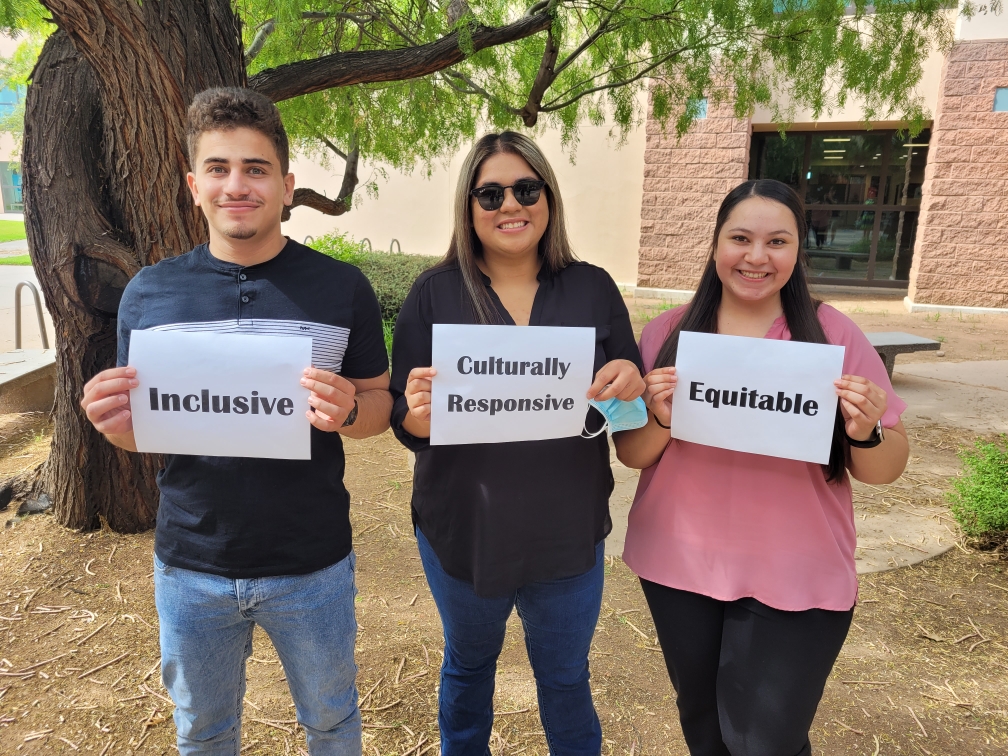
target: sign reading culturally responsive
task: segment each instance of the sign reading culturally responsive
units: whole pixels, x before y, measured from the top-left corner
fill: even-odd
[[[678,381],[673,398],[671,435],[678,439],[738,451],[823,464],[828,464],[838,398],[833,382],[842,375],[844,347],[840,346],[689,332],[681,332],[676,362]]]
[[[578,435],[583,429],[588,407],[586,394],[594,375],[595,328],[567,327],[531,327],[435,324],[433,328],[432,365],[438,371],[432,382],[431,445],[490,443],[559,438]]]
[[[130,392],[135,440],[139,451],[190,455],[292,459],[311,459],[310,423],[305,415],[309,391],[300,385],[303,370],[311,365],[311,338],[173,331],[139,330],[131,333],[129,365],[136,369],[140,386]]]

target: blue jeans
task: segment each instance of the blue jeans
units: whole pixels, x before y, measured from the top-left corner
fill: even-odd
[[[155,555],[155,600],[159,619],[163,682],[176,706],[174,713],[180,755],[239,756],[242,704],[245,692],[245,664],[252,651],[253,626],[258,625],[268,634],[279,656],[296,706],[297,719],[307,733],[308,748],[312,756],[359,756],[361,752],[361,721],[356,699],[354,649],[357,627],[354,611],[355,588],[353,552],[340,562],[311,574],[236,580],[164,565]]]
[[[493,700],[497,659],[503,647],[507,620],[515,606],[524,628],[527,652],[535,676],[540,716],[551,756],[598,756],[601,751],[601,727],[590,692],[588,653],[601,608],[604,574],[603,570],[604,542],[596,547],[596,565],[584,574],[564,579],[534,583],[519,588],[514,595],[501,598],[479,598],[471,584],[448,575],[424,535],[417,529],[418,546],[426,576],[443,624],[445,646],[440,685],[438,717],[442,756],[486,756],[493,722]]]

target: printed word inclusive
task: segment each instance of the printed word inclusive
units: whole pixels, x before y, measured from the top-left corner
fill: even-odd
[[[290,398],[277,398],[271,399],[259,395],[257,391],[252,391],[250,397],[242,396],[216,395],[211,396],[209,390],[204,389],[198,394],[189,394],[159,393],[157,388],[151,387],[149,391],[151,411],[168,412],[197,412],[225,414],[260,414],[271,415],[275,409],[279,415],[288,416],[293,414],[294,403]]]
[[[488,412],[492,416],[498,413],[519,411],[534,412],[557,410],[572,410],[575,403],[573,398],[557,398],[547,394],[544,398],[500,399],[465,399],[459,394],[448,394],[448,412]]]
[[[490,356],[488,360],[479,360],[466,355],[459,358],[457,365],[458,373],[465,375],[506,375],[557,376],[558,380],[562,380],[570,367],[570,362],[565,363],[554,357],[548,357],[543,361],[511,361]]]
[[[768,394],[759,394],[758,390],[744,387],[739,391],[710,388],[702,389],[704,382],[691,381],[689,397],[691,401],[706,402],[716,408],[728,406],[815,416],[818,412],[818,403],[813,400],[802,401],[802,393],[796,393],[793,399],[780,390],[775,396]]]

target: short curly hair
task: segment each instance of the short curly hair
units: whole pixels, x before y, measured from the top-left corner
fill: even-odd
[[[289,168],[289,144],[280,113],[275,104],[263,95],[250,89],[233,87],[219,87],[205,90],[196,95],[188,109],[186,138],[190,166],[194,167],[199,140],[203,133],[214,131],[226,131],[238,128],[250,128],[263,134],[273,143],[283,175],[287,175]]]

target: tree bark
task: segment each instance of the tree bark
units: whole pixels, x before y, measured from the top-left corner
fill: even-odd
[[[23,158],[25,213],[29,249],[56,331],[57,369],[54,440],[50,456],[32,485],[32,495],[49,494],[58,521],[72,528],[91,528],[103,520],[120,533],[151,528],[156,513],[158,456],[132,454],[113,447],[91,427],[79,405],[84,383],[94,374],[115,364],[117,308],[124,286],[141,267],[187,251],[207,237],[204,223],[186,188],[185,110],[196,93],[210,86],[244,86],[240,25],[227,0],[42,0],[60,28],[44,46],[27,94]]]

